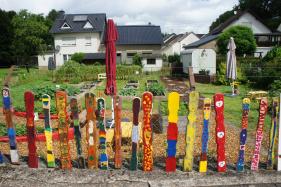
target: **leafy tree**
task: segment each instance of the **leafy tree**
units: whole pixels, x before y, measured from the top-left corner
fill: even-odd
[[[46,50],[47,45],[45,40],[44,39],[48,33],[48,26],[46,26],[45,22],[45,18],[40,14],[34,14],[30,13],[26,10],[21,10],[17,15],[13,17],[12,22],[12,24],[14,28],[14,36],[15,40],[13,42],[13,49],[17,58],[17,59],[22,58],[25,62],[29,62],[28,61],[32,55],[36,55],[39,53],[41,53]]]
[[[209,28],[209,32],[211,32],[211,31],[222,23],[226,21],[228,19],[234,15],[234,10],[229,10],[231,11],[227,11],[222,14],[213,22],[212,23],[210,27]]]
[[[55,20],[59,14],[59,11],[58,11],[54,9],[52,9],[45,18],[46,25],[48,26],[48,31],[50,30]],[[45,36],[44,39],[47,45],[49,46],[53,46],[54,44],[54,39],[52,34],[48,32]]]
[[[174,55],[169,55],[168,58],[168,62],[171,63],[175,63],[173,62],[178,63],[180,63],[180,55],[175,53]]]
[[[141,58],[139,54],[137,52],[133,57],[133,64],[136,65],[142,66]]]
[[[232,38],[233,36],[236,46],[236,54],[239,55],[247,54],[251,54],[255,51],[256,47],[256,42],[254,37],[253,32],[249,27],[243,26],[232,26],[219,35],[217,42],[218,50],[220,54],[226,54],[228,50],[227,47],[228,42],[231,36]]]
[[[13,59],[13,55],[12,44],[14,36],[14,29],[11,22],[12,22],[13,17],[17,14],[13,11],[9,11],[7,12],[5,11],[0,9],[0,52],[0,58],[1,66],[7,66],[11,64],[12,64]]]
[[[71,56],[71,60],[74,61],[81,63],[83,60],[85,56],[85,54],[81,52],[77,53],[75,53]]]

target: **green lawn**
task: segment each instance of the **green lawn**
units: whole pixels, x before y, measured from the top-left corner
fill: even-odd
[[[232,97],[226,96],[224,97],[225,103],[224,111],[225,121],[235,126],[240,127],[241,127],[242,109],[242,101],[243,99],[249,91],[253,91],[248,87],[244,85],[240,85],[239,90],[240,94],[238,96]],[[227,94],[231,93],[231,87],[222,85],[218,86],[211,84],[201,84],[197,83],[196,86],[196,90],[200,92],[203,96],[207,97],[212,98],[215,93],[220,93]],[[256,124],[257,126],[259,111],[258,113],[259,107],[259,103],[256,101],[251,101],[250,107],[249,118],[249,129],[253,130],[256,129]],[[268,130],[271,124],[269,115],[267,115],[265,123],[265,128]],[[269,100],[270,104],[271,100]]]

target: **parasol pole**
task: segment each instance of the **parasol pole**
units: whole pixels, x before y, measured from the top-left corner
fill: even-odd
[[[112,111],[112,119],[110,127],[111,129],[114,123],[114,116],[115,118],[114,113],[114,97],[112,94],[111,98],[112,106],[111,104],[112,108],[111,107]]]

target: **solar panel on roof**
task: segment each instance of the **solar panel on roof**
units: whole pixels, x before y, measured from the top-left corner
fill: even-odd
[[[86,21],[87,19],[87,15],[76,15],[75,17],[74,15],[73,21]]]

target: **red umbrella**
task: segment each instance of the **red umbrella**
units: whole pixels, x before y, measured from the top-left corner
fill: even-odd
[[[115,25],[112,19],[109,19],[107,25],[105,42],[106,50],[106,58],[105,56],[106,64],[106,72],[107,82],[105,92],[106,95],[112,95],[110,96],[116,95],[117,90],[116,89],[116,52],[115,41],[116,41],[118,37],[118,33]]]

